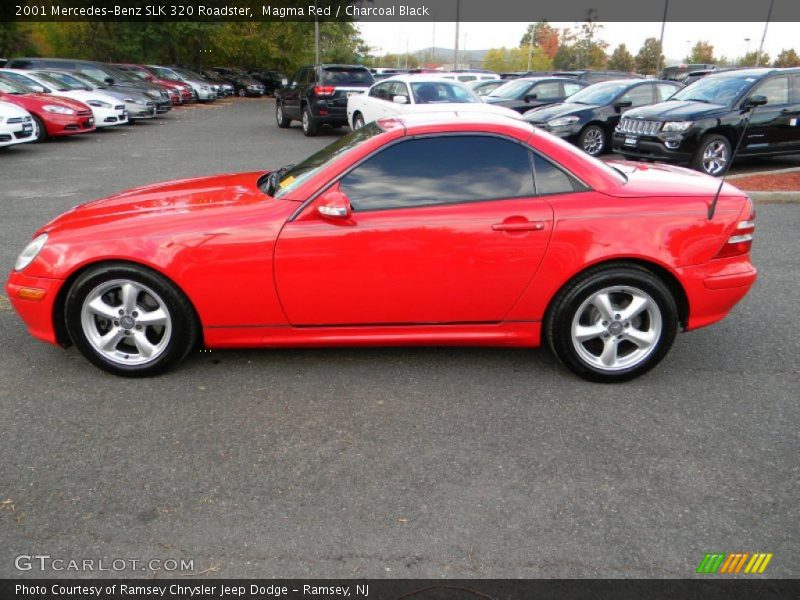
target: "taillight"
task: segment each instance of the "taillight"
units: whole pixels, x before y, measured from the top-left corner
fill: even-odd
[[[748,198],[748,209],[742,212],[747,217],[738,222],[735,228],[731,233],[730,237],[717,254],[717,258],[734,256],[748,253],[751,249],[755,227],[755,211],[752,201]]]
[[[314,86],[314,94],[317,96],[333,96],[336,90],[334,86]]]

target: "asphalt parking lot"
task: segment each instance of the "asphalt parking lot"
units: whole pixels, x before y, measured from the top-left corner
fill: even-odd
[[[544,351],[440,348],[235,351],[199,353],[171,373],[154,379],[124,380],[98,371],[72,349],[64,351],[30,339],[3,295],[0,304],[0,577],[77,575],[14,569],[16,555],[44,554],[65,559],[193,559],[193,573],[225,577],[692,577],[705,552],[773,552],[767,577],[800,577],[800,444],[798,274],[800,205],[759,205],[754,259],[761,278],[751,293],[722,324],[679,337],[670,355],[653,373],[626,385],[602,386],[578,380]],[[179,109],[157,121],[6,151],[0,157],[0,267],[7,272],[36,227],[71,206],[133,186],[166,179],[275,167],[300,159],[342,134],[328,129],[320,138],[305,138],[297,126],[285,132],[274,125],[272,100],[236,100],[212,106]],[[154,576],[153,572],[124,572],[128,576]]]

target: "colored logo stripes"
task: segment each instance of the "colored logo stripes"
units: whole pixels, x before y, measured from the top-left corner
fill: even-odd
[[[751,553],[706,553],[703,559],[697,568],[696,573],[701,574],[737,574],[741,573],[746,574],[762,574],[773,557],[773,553]]]

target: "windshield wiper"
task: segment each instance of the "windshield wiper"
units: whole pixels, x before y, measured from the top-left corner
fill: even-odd
[[[711,102],[707,100],[703,99],[693,98],[689,98],[684,100],[687,101],[697,102],[710,104]]]
[[[286,172],[288,172],[295,164],[288,164],[270,173],[267,178],[267,186],[266,193],[271,196],[274,196],[279,187],[280,180]]]

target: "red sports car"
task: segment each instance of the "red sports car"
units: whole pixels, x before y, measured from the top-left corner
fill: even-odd
[[[64,97],[59,97],[48,94],[35,93],[22,85],[0,76],[0,100],[15,104],[25,109],[31,114],[36,124],[35,131],[38,142],[50,137],[63,136],[94,131],[96,128],[91,107],[79,101]]]
[[[151,185],[79,206],[42,227],[21,254],[7,284],[8,296],[33,336],[63,346],[73,343],[95,365],[119,375],[147,375],[166,370],[196,348],[380,345],[473,345],[534,347],[546,342],[563,362],[578,375],[597,381],[621,381],[642,374],[665,357],[679,328],[689,331],[721,320],[747,292],[757,276],[749,256],[754,228],[754,206],[745,194],[726,184],[716,202],[717,179],[672,166],[601,162],[520,120],[458,111],[380,120],[345,136],[298,164],[269,172],[230,174]]]

